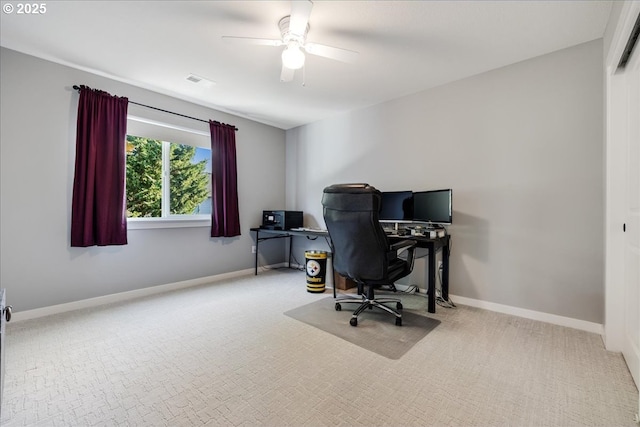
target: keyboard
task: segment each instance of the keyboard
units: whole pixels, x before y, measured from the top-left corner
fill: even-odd
[[[300,227],[298,228],[292,228],[291,231],[298,231],[311,232],[324,233],[328,231],[326,229],[322,229],[305,227]]]

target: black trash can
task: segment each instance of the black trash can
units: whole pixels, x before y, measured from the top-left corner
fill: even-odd
[[[325,285],[327,266],[327,252],[323,251],[314,251],[305,251],[305,262],[307,282],[307,291],[313,293],[321,293],[325,292]]]

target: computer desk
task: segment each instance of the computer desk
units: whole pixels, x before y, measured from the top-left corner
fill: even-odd
[[[442,298],[447,302],[449,298],[449,266],[450,244],[450,236],[448,233],[443,237],[432,238],[424,236],[398,236],[388,235],[387,238],[392,242],[403,240],[411,240],[417,243],[417,247],[428,249],[428,282],[427,286],[428,300],[428,313],[436,313],[436,279],[437,275],[436,258],[437,251],[442,251]],[[329,233],[325,230],[275,230],[259,228],[251,228],[250,230],[256,233],[256,246],[254,272],[256,276],[258,273],[258,265],[259,243],[266,240],[282,238],[289,238],[289,266],[291,266],[292,254],[292,239],[296,236],[306,237],[314,240],[319,237],[324,237],[330,247]],[[333,289],[334,299],[336,296],[336,290],[334,285]],[[269,236],[261,236],[261,234]]]
[[[273,239],[285,238],[289,238],[289,250],[288,263],[291,267],[292,255],[292,240],[294,236],[303,236],[315,241],[318,237],[324,237],[329,247],[330,247],[329,233],[325,230],[312,230],[308,229],[302,230],[277,230],[261,228],[251,228],[250,230],[256,233],[256,246],[254,271],[256,276],[258,273],[258,262],[259,246],[260,242]],[[261,237],[261,234],[265,234],[269,236]]]
[[[432,238],[424,236],[396,236],[388,235],[387,238],[392,242],[403,240],[411,240],[417,243],[417,247],[428,249],[428,282],[427,286],[428,300],[428,313],[436,313],[436,279],[437,275],[436,256],[438,251],[442,251],[442,281],[441,296],[445,301],[449,301],[449,266],[450,244],[450,236],[448,233],[441,237]]]

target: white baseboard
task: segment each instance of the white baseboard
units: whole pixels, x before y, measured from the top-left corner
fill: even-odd
[[[453,295],[449,294],[450,298],[454,303],[464,305],[515,316],[544,322],[557,325],[576,329],[598,334],[603,336],[604,332],[604,325],[582,320],[546,313],[490,302]],[[406,290],[409,286],[395,284],[399,290]],[[426,294],[426,289],[420,289],[421,294]]]
[[[485,309],[491,311],[512,315],[520,317],[572,328],[598,334],[602,336],[604,333],[604,326],[601,324],[562,316],[541,312],[505,305],[479,300],[458,296],[450,295],[451,300],[455,303]]]
[[[204,277],[167,284],[160,285],[93,298],[24,311],[12,313],[12,322],[17,322],[62,313],[75,310],[89,308],[111,303],[130,300],[136,298],[153,295],[161,293],[220,281],[233,278],[254,274],[254,268]]]
[[[110,303],[124,301],[165,292],[191,287],[254,274],[254,268],[232,272],[150,287],[67,303],[13,313],[12,321],[17,322],[75,310],[94,307]],[[516,316],[572,328],[602,335],[604,334],[604,326],[600,324],[546,313],[510,306],[458,296],[450,295],[451,299],[456,303]],[[287,262],[279,264],[266,266],[268,268],[275,268],[287,266]],[[332,278],[327,279],[327,288],[332,288],[333,284]],[[408,286],[396,284],[398,289],[405,290]],[[426,289],[420,289],[420,293],[425,293]]]

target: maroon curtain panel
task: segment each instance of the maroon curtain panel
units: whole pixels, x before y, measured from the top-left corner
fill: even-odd
[[[127,245],[125,177],[125,146],[128,99],[112,96],[105,92],[84,87],[80,89],[77,124],[75,171],[73,189],[71,228],[71,247],[119,245]]]
[[[235,127],[210,120],[212,168],[212,214],[211,237],[231,237],[241,235],[238,204],[236,145],[235,138]]]

